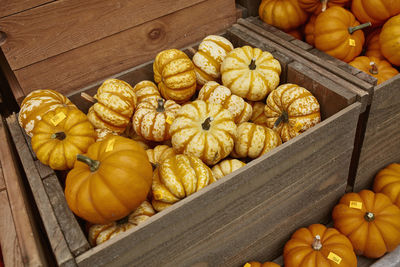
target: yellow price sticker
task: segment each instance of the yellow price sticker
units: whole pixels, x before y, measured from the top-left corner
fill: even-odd
[[[342,258],[341,257],[332,252],[331,251],[328,255],[328,259],[336,263],[336,264],[340,264],[342,260]]]
[[[171,125],[173,123],[174,119],[173,117],[169,116],[167,116],[166,121],[167,123]]]
[[[62,112],[57,113],[55,116],[54,116],[50,119],[52,120],[50,120],[53,125],[56,126],[62,121],[66,118],[66,115]]]
[[[349,41],[349,45],[353,47],[357,46],[356,45],[355,40],[350,38]]]
[[[115,139],[113,138],[109,140],[106,147],[105,152],[109,152],[113,150],[115,142]]]
[[[354,201],[350,201],[349,207],[352,208],[356,209],[360,209],[361,211],[362,207],[362,202]]]
[[[293,128],[295,132],[298,132],[303,128],[303,124],[300,122],[296,122],[296,123]]]

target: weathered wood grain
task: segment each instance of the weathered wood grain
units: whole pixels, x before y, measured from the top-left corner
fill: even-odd
[[[144,23],[132,28],[47,59],[15,71],[16,76],[25,94],[33,90],[44,88],[52,88],[62,93],[67,94],[92,83],[143,63],[154,58],[157,53],[164,49],[176,47],[182,47],[198,41],[210,33],[217,33],[229,27],[236,19],[235,6],[233,0],[208,0],[201,3],[160,18]]]
[[[55,172],[50,167],[43,164],[38,160],[35,160],[35,165],[41,178],[44,179],[51,175],[55,175]]]
[[[38,209],[44,225],[49,241],[58,264],[61,266],[75,266],[75,261],[67,245],[64,237],[53,211],[39,174],[37,170],[22,132],[15,114],[14,114],[7,118],[7,122],[15,145],[19,155],[30,186]]]
[[[66,202],[63,189],[61,187],[57,177],[54,175],[52,175],[44,180],[43,183],[56,217],[61,229],[64,234],[65,239],[73,255],[76,256],[89,249],[90,249],[89,243],[78,223],[75,217],[69,208]]]
[[[376,260],[372,265],[369,266],[373,267],[395,267],[399,266],[400,260],[400,246],[398,246],[395,250],[386,254],[381,258]],[[370,260],[371,264],[373,261]]]
[[[40,5],[54,1],[55,0],[1,0],[0,17],[0,18],[29,9]]]
[[[244,7],[248,10],[248,15],[251,16],[258,16],[258,12],[261,1],[262,0],[236,0],[236,2]]]
[[[0,51],[0,67],[10,87],[15,98],[18,103],[22,102],[23,98],[25,94],[22,89],[14,73],[11,69],[6,60],[1,50]]]
[[[157,266],[161,263],[172,261],[176,255],[209,233],[217,231],[221,226],[229,223],[248,211],[249,207],[254,207],[264,202],[265,198],[283,190],[290,183],[296,180],[292,175],[286,175],[295,169],[297,174],[308,174],[310,169],[314,170],[342,153],[352,147],[354,140],[355,126],[359,113],[360,103],[355,103],[317,125],[297,138],[291,140],[261,157],[250,162],[246,166],[191,196],[175,204],[167,210],[157,214],[151,218],[141,226],[101,245],[94,248],[76,258],[78,265],[83,266],[102,265],[112,262],[116,266],[127,265],[130,261],[138,265],[148,265]],[[162,259],[156,255],[163,255]],[[342,179],[347,181],[347,176]],[[196,210],[202,210],[201,214]]]
[[[9,35],[5,44],[1,47],[12,69],[16,70],[59,54],[115,34],[133,27],[202,2],[207,0],[178,0],[174,1],[162,0],[138,0],[134,1],[126,0],[111,1],[95,0],[59,0],[30,10],[0,19],[0,29]]]
[[[0,164],[0,191],[2,191],[6,188],[5,185],[3,171],[1,163]]]
[[[369,114],[363,145],[361,151],[359,163],[355,180],[354,190],[357,191],[371,186],[375,175],[378,171],[393,162],[400,162],[400,76],[400,74],[392,79],[380,85],[375,88],[374,95]]]

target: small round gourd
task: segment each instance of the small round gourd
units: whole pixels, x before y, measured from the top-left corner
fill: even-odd
[[[298,0],[299,4],[300,7],[307,12],[312,13],[316,15],[320,14],[321,12],[325,12],[327,8],[329,8],[333,6],[343,6],[349,2],[351,0]]]
[[[228,159],[222,161],[216,165],[212,167],[213,177],[214,175],[215,180],[218,180],[225,176],[246,165],[246,163],[236,159]]]
[[[394,68],[392,66],[389,62],[383,59],[381,60],[377,58],[373,57],[359,56],[361,57],[357,57],[352,61],[348,64],[374,77],[378,79],[377,84],[380,84],[390,79],[398,74],[399,72]]]
[[[149,160],[153,167],[154,168],[155,168],[161,164],[165,159],[171,156],[175,156],[176,155],[172,147],[170,147],[166,145],[159,145],[151,149],[147,149],[146,152],[148,156]]]
[[[198,51],[194,55],[192,59],[193,63],[194,63],[197,80],[198,85],[203,85],[209,81],[216,81],[221,77],[220,68],[221,64],[228,53],[234,48],[231,42],[225,38],[221,36],[215,35],[210,35],[203,39],[199,46]]]
[[[240,97],[232,94],[228,87],[222,86],[216,82],[212,81],[205,83],[199,92],[198,99],[208,102],[213,103],[221,104],[223,107],[231,112],[233,117],[236,124],[247,121],[249,120],[252,114],[252,109],[251,105],[246,102]]]
[[[373,191],[376,193],[382,193],[389,197],[394,204],[400,208],[400,164],[393,163],[380,170],[375,177],[373,187]]]
[[[145,201],[129,215],[123,219],[107,224],[95,224],[90,226],[88,236],[89,242],[92,246],[96,246],[103,243],[120,234],[128,230],[137,226],[142,223],[155,214],[155,212],[152,206],[148,201]]]
[[[389,19],[384,25],[380,34],[379,41],[382,53],[385,58],[394,65],[400,66],[400,14]],[[395,1],[399,4],[400,4],[400,1]]]
[[[40,121],[44,115],[48,112],[53,110],[59,107],[64,107],[77,108],[70,100],[60,93],[56,91],[48,89],[44,90],[37,90],[33,91],[27,95],[24,99],[21,104],[21,108],[18,117],[18,121],[20,125],[25,131],[28,136],[32,137],[32,132],[38,121]]]
[[[280,136],[283,142],[285,142],[297,136],[321,121],[320,106],[316,98],[306,89],[294,84],[285,84],[280,86],[269,95],[266,102],[264,113],[267,118],[267,126],[270,128],[275,130]]]
[[[64,170],[71,169],[74,165],[77,154],[84,153],[88,150],[89,146],[95,142],[95,130],[85,114],[76,108],[59,107],[54,110],[46,113],[33,130],[33,136],[31,140],[33,150],[40,161],[44,164],[55,170]]]
[[[176,153],[190,155],[198,157],[205,163],[209,165],[213,165],[229,155],[233,148],[236,135],[237,127],[233,120],[232,114],[220,104],[209,103],[201,100],[197,100],[185,105],[177,113],[170,129],[172,145]]]
[[[136,95],[138,104],[146,100],[154,99],[156,100],[161,98],[161,96],[156,84],[150,81],[146,80],[145,80],[136,84],[133,89]]]
[[[181,155],[177,155],[166,158],[154,172],[152,186],[153,206],[156,211],[160,211],[186,197],[198,191],[215,181],[211,169],[198,158],[193,156]]]
[[[166,101],[160,97],[159,99],[150,99],[139,104],[133,117],[132,122],[135,132],[147,140],[156,141],[158,142],[167,140],[171,138],[169,131],[171,125],[175,117],[176,112],[182,107],[171,100]]]
[[[268,52],[264,52],[257,48],[253,48],[249,46],[243,46],[245,47],[236,48],[227,55],[221,66],[222,79],[223,85],[229,88],[232,93],[248,100],[257,101],[264,99],[268,94],[278,86],[280,80],[281,66],[278,60],[277,60]]]
[[[186,102],[191,99],[191,98],[196,91],[196,76],[193,63],[185,53],[176,49],[169,49],[158,53],[153,64],[154,79],[157,84],[163,98],[174,101],[180,104]]]
[[[132,87],[127,83],[121,80],[115,79],[108,79],[99,87],[95,96],[94,97],[98,101],[88,110],[88,117],[90,121],[96,128],[107,129],[117,133],[121,133],[125,130],[136,107],[137,99]]]

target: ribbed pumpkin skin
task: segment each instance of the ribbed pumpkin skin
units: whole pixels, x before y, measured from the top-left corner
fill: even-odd
[[[204,85],[199,92],[198,99],[202,100],[207,102],[220,104],[226,109],[230,111],[233,117],[236,124],[247,121],[249,120],[252,114],[252,109],[251,105],[246,102],[240,97],[232,94],[229,88],[222,86],[216,82],[211,81],[204,84]]]
[[[243,267],[279,267],[281,266],[273,262],[263,262],[265,263],[256,262],[252,261],[254,262],[249,262],[244,265]]]
[[[90,226],[88,235],[89,243],[93,246],[95,246],[105,242],[110,239],[130,229],[135,227],[145,221],[156,213],[148,201],[144,201],[142,204],[129,215],[126,222],[122,223],[116,222],[112,222],[108,224],[97,224]]]
[[[315,45],[314,37],[315,25],[315,21],[317,16],[313,15],[312,15],[309,20],[304,29],[305,38],[306,42],[313,46]]]
[[[249,46],[244,46],[244,47],[233,49],[226,57],[221,66],[222,79],[223,85],[229,88],[232,93],[248,100],[257,101],[264,99],[268,94],[278,86],[280,80],[281,66],[278,60],[274,59],[272,55],[268,52],[264,52],[257,48],[253,48]]]
[[[354,248],[355,254],[363,255],[370,258],[378,258],[382,256],[387,252],[393,251],[400,243],[400,209],[395,205],[391,201],[386,195],[379,193],[375,193],[369,190],[363,190],[358,193],[349,193],[345,195],[340,199],[339,204],[335,206],[332,214],[332,218],[334,222],[334,227],[349,238]],[[349,207],[350,201],[362,202],[362,208],[358,209]],[[375,219],[369,223],[365,218],[367,212],[374,214]]]
[[[152,203],[155,210],[160,211],[186,197],[196,192],[205,187],[209,184],[215,181],[211,169],[198,158],[193,156],[181,155],[177,155],[165,159],[162,163],[154,172],[153,176],[152,191],[153,199]]]
[[[280,86],[269,95],[266,102],[264,113],[267,118],[267,126],[270,128],[275,130],[280,136],[283,142],[285,142],[297,136],[321,121],[320,106],[316,98],[306,89],[294,84],[285,84]],[[275,125],[279,117],[283,115],[287,113],[288,121],[282,120],[276,128]]]
[[[390,79],[399,73],[389,62],[385,60],[381,60],[377,58],[361,56],[356,58],[352,61],[349,64],[354,67],[378,79],[377,85],[378,84],[380,84]],[[371,62],[375,63],[378,73],[374,73],[372,68],[370,64]]]
[[[28,136],[32,137],[32,132],[35,126],[47,112],[51,111],[59,107],[67,106],[73,108],[77,107],[67,98],[61,94],[53,90],[46,89],[44,90],[36,90],[30,93],[26,96],[21,104],[21,108],[19,113],[18,120],[20,126],[24,129]]]
[[[255,158],[259,157],[264,154],[283,143],[282,142],[280,136],[273,130],[253,123],[247,122],[243,122],[238,127],[238,133],[237,137],[235,141],[235,145],[234,149],[231,153],[232,157],[239,158],[244,158],[246,157]]]
[[[174,121],[171,126],[170,131],[172,137],[171,142],[176,153],[190,155],[198,157],[205,163],[209,165],[213,165],[229,155],[233,148],[234,144],[234,139],[237,133],[237,127],[230,112],[219,104],[208,103],[201,100],[197,100],[185,105],[177,113]],[[209,130],[205,129],[206,121],[209,121]],[[212,118],[211,122],[208,118]]]
[[[147,140],[156,141],[163,141],[167,140],[171,137],[169,132],[170,124],[175,117],[175,113],[182,107],[171,100],[166,101],[162,99],[154,100],[156,99],[150,99],[139,104],[133,117],[132,123],[136,132]]]
[[[379,40],[381,48],[381,52],[388,61],[397,66],[400,66],[400,14],[389,19],[384,25],[381,32]],[[399,2],[400,5],[400,1]]]
[[[363,30],[357,30],[351,34],[349,32],[349,27],[353,27],[361,24],[357,21],[356,22],[354,15],[350,12],[343,8],[338,6],[334,6],[322,13],[316,18],[314,34],[315,46],[318,49],[345,62],[349,62],[361,53],[365,40]],[[354,40],[354,47],[351,40],[350,39]]]
[[[69,207],[76,215],[90,222],[98,224],[106,224],[123,218],[129,214],[139,206],[146,198],[150,190],[152,181],[152,168],[145,151],[138,143],[130,139],[119,136],[112,136],[100,142],[97,142],[90,146],[85,156],[100,162],[98,170],[92,172],[87,164],[77,160],[73,168],[68,174],[66,179],[65,196]]]
[[[365,56],[370,57],[374,57],[380,59],[385,59],[385,58],[382,53],[380,47],[379,38],[381,31],[382,30],[376,30],[372,32],[366,37],[366,49]]]
[[[55,170],[66,170],[72,168],[76,159],[76,154],[85,153],[91,144],[95,143],[95,132],[93,127],[83,112],[75,108],[60,107],[47,113],[43,116],[41,121],[39,121],[33,131],[33,136],[31,140],[32,147],[38,159],[44,164],[49,166]],[[64,114],[66,117],[55,126],[53,123],[55,117],[60,114]],[[65,134],[65,139],[58,139],[54,134],[61,132]]]
[[[150,81],[145,80],[136,84],[133,90],[135,92],[137,99],[138,104],[146,100],[154,99],[156,100],[160,98],[161,98],[160,92],[159,92],[157,87],[154,83]]]
[[[294,29],[304,24],[307,20],[308,16],[306,12],[299,7],[298,0],[262,0],[262,1],[259,7],[259,15],[262,20],[267,23],[285,31],[290,31],[288,30]]]
[[[299,4],[299,6],[307,12],[312,13],[316,15],[320,14],[322,12],[323,4],[323,0],[298,0]],[[351,0],[326,0],[327,4],[326,7],[329,8],[333,6],[343,6],[349,2]]]
[[[153,166],[157,166],[161,164],[165,159],[171,156],[175,156],[175,152],[174,152],[173,148],[166,145],[159,145],[155,147],[153,148],[155,149],[150,149],[146,150],[146,152],[148,156],[150,162]]]
[[[373,191],[377,193],[382,193],[389,197],[394,204],[400,208],[400,164],[393,163],[389,165],[383,169],[376,175],[374,180]]]
[[[194,65],[187,55],[182,51],[175,49],[169,49],[161,52],[157,55],[153,64],[154,78],[155,81],[158,85],[159,90],[165,99],[172,100],[180,104],[189,100],[196,91],[196,75],[194,69]]]
[[[198,50],[194,55],[192,60],[194,64],[198,84],[203,85],[209,81],[217,81],[221,75],[220,70],[221,64],[228,53],[233,50],[233,46],[231,42],[225,38],[221,36],[214,35],[210,35],[203,39],[199,46]]]
[[[256,102],[249,102],[249,103],[252,107],[253,110],[250,122],[263,126],[267,126],[267,118],[264,113],[264,109],[266,104],[260,101]]]
[[[104,129],[95,129],[95,138],[96,142],[102,141],[108,137],[114,135],[118,135],[117,133],[110,131],[112,130]]]
[[[396,0],[353,0],[352,2],[351,11],[361,23],[370,22],[375,26],[383,24],[386,20],[395,15],[400,14],[400,1]]]
[[[214,175],[215,180],[218,180],[225,176],[246,165],[245,163],[239,160],[235,159],[228,159],[222,161],[216,165],[212,167],[213,177]]]
[[[313,224],[306,228],[300,228],[294,233],[289,241],[285,244],[283,256],[284,256],[284,265],[287,267],[310,267],[327,266],[357,267],[357,259],[351,243],[347,237],[333,228],[327,228],[323,225],[319,224]],[[313,244],[317,235],[320,236],[322,247],[319,251],[313,248]],[[340,264],[338,264],[328,258],[329,253],[333,253],[341,258]]]
[[[121,133],[125,130],[136,107],[137,99],[132,87],[126,82],[116,79],[108,79],[98,88],[97,93],[94,97],[98,102],[91,107],[88,112],[88,117],[90,121],[95,127],[95,128],[108,129],[117,133]]]

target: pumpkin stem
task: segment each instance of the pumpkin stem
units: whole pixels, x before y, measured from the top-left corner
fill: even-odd
[[[376,64],[376,63],[371,61],[370,63],[371,69],[368,71],[372,74],[376,75],[380,72],[378,72],[378,68]]]
[[[157,108],[156,109],[157,112],[163,112],[165,111],[164,104],[165,103],[163,99],[162,100],[161,98],[157,100],[158,104]]]
[[[373,213],[371,212],[366,212],[365,216],[364,217],[366,221],[371,222],[375,219],[375,217]]]
[[[118,225],[121,225],[129,222],[129,216],[130,215],[126,216],[125,217],[121,219],[116,221],[117,226]]]
[[[257,65],[256,67],[255,61],[257,60],[253,59],[252,59],[250,64],[249,65],[249,69],[252,70],[256,69]]]
[[[359,30],[363,29],[372,25],[371,22],[368,22],[357,26],[351,27],[348,28],[349,33],[352,34],[356,31]]]
[[[321,250],[322,248],[321,237],[318,235],[316,235],[312,244],[312,248],[317,251]]]
[[[321,0],[322,8],[322,12],[326,11],[327,7],[328,0]]]
[[[63,132],[55,132],[57,133],[53,133],[51,136],[52,139],[56,139],[63,140],[66,138],[66,134]]]
[[[98,101],[93,97],[86,93],[82,92],[81,95],[81,97],[90,102],[95,103]]]
[[[288,117],[288,113],[285,111],[282,112],[282,113],[275,122],[274,124],[274,128],[278,127],[281,122],[284,121],[282,122],[287,123],[289,118]]]
[[[202,124],[203,131],[204,130],[209,130],[210,128],[210,123],[215,119],[212,117],[208,117]]]
[[[78,154],[77,156],[77,160],[78,160],[85,163],[90,167],[90,171],[93,172],[97,171],[100,165],[100,161],[90,159],[90,158],[84,155]]]

